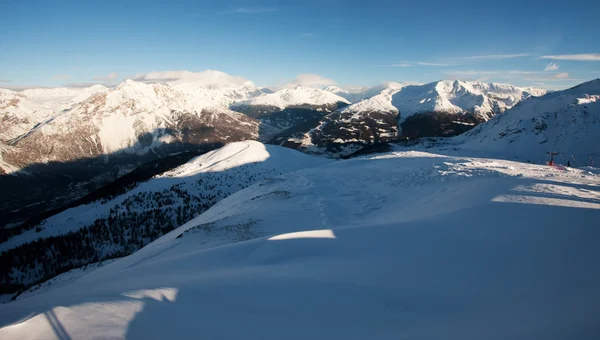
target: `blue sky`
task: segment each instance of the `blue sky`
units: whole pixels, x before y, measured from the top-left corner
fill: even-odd
[[[5,0],[0,2],[0,87],[80,85],[90,83],[113,84],[124,79],[151,72],[180,70],[199,71],[212,69],[247,78],[262,86],[287,84],[301,74],[313,74],[310,81],[345,86],[373,85],[385,81],[422,83],[443,79],[455,79],[493,81],[550,88],[565,88],[600,76],[600,42],[597,22],[600,15],[600,8],[595,1],[549,1],[507,0],[490,2],[477,0],[365,1],[307,0],[294,2],[289,1],[49,1]]]

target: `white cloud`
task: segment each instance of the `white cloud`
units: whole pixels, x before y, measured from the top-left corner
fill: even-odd
[[[247,14],[266,13],[279,11],[279,9],[275,8],[250,8],[240,7],[242,8],[237,8],[233,10],[234,13]]]
[[[118,75],[118,73],[114,72],[112,72],[107,75],[103,76],[98,76],[93,78],[92,80],[97,81],[112,81],[117,79]]]
[[[138,74],[131,78],[136,81],[151,83],[167,83],[167,82],[176,84],[193,83],[202,86],[215,86],[240,85],[248,81],[248,80],[242,77],[232,76],[226,73],[220,71],[210,70],[199,72],[194,72],[183,70],[181,71],[157,71],[144,74]]]
[[[559,69],[559,66],[555,63],[552,62],[548,64],[544,70],[545,71],[554,71]]]
[[[509,54],[487,55],[469,56],[454,58],[449,58],[446,60],[472,60],[485,59],[492,60],[509,59],[514,58],[527,57],[531,55],[530,53],[521,53],[519,54]]]
[[[600,54],[569,54],[567,55],[548,55],[540,57],[543,59],[560,60],[584,61],[600,61]]]
[[[529,75],[541,73],[536,71],[512,70],[479,70],[472,69],[468,70],[455,70],[446,72],[446,74],[450,74],[460,76],[501,76],[506,77],[518,75]]]
[[[285,85],[287,87],[291,87],[299,85],[308,86],[319,86],[334,85],[337,83],[333,80],[316,74],[300,74],[292,81]]]
[[[56,75],[51,77],[53,78],[51,79],[56,80],[65,80],[71,78],[71,76],[69,75]]]

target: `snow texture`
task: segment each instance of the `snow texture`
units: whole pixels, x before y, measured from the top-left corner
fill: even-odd
[[[600,304],[599,229],[596,221],[600,220],[600,177],[593,172],[493,159],[442,155],[422,152],[392,152],[387,154],[331,163],[269,179],[231,195],[201,215],[130,256],[107,265],[62,286],[0,306],[0,339],[145,339],[154,338],[195,339],[199,337],[230,339],[588,339],[600,338],[597,313]]]

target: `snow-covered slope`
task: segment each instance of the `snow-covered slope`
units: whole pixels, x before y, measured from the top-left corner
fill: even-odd
[[[101,85],[95,85],[90,87],[81,88],[30,89],[20,92],[13,91],[4,89],[0,89],[0,123],[3,127],[0,130],[0,141],[9,142],[25,134],[37,125],[46,121],[95,94],[105,92],[109,89]]]
[[[587,172],[498,160],[444,156],[409,151],[341,162],[291,173],[251,187],[230,196],[200,216],[130,256],[96,270],[67,285],[0,306],[0,338],[13,339],[71,338],[76,339],[109,338],[145,339],[152,338],[194,339],[200,337],[232,339],[501,339],[597,339],[600,335],[596,310],[600,305],[599,229],[596,222],[600,219],[600,177]]]
[[[545,157],[547,152],[558,152],[562,154],[556,159],[564,164],[569,160],[575,165],[588,165],[591,160],[597,166],[600,161],[600,78],[566,90],[553,92],[541,97],[533,98],[523,101],[510,110],[477,127],[463,136],[457,137],[457,141],[464,143],[460,148],[495,154],[505,154],[536,162]]]
[[[255,97],[243,102],[239,103],[239,107],[250,106],[261,106],[275,108],[282,110],[289,107],[298,106],[320,106],[335,105],[339,103],[349,104],[349,101],[328,91],[322,90],[321,89],[298,85],[292,88],[283,88],[273,93],[265,94]]]
[[[193,159],[187,163],[139,185],[125,194],[69,209],[42,221],[39,226],[14,237],[0,245],[0,252],[22,246],[20,250],[1,254],[2,263],[13,262],[10,266],[1,268],[3,272],[10,273],[10,279],[1,283],[29,284],[45,277],[50,277],[69,268],[80,266],[103,259],[127,255],[206,210],[220,200],[256,182],[302,168],[318,166],[330,162],[330,160],[310,156],[291,149],[262,144],[255,141],[246,141],[231,144]],[[53,243],[73,244],[69,251],[57,249]],[[77,250],[82,238],[87,239],[84,243],[91,247],[91,251]],[[107,237],[101,233],[108,229],[117,238]],[[42,254],[35,253],[40,250]]]

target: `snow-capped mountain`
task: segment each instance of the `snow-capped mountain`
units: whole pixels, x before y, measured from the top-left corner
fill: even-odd
[[[0,339],[95,338],[250,339],[550,339],[598,339],[597,309],[600,302],[599,230],[600,208],[600,176],[578,169],[560,170],[545,166],[484,158],[452,157],[420,152],[395,152],[309,168],[268,180],[231,195],[207,211],[135,253],[82,275],[71,272],[53,286],[51,281],[37,296],[35,291],[18,300],[0,306]]]
[[[328,86],[324,88],[324,90],[335,94],[346,99],[351,103],[356,103],[362,100],[370,98],[380,93],[387,88],[392,87],[396,87],[398,88],[402,86],[401,84],[393,82],[388,82],[380,85],[368,87],[350,88],[343,89],[337,86]]]
[[[21,168],[29,164],[53,161],[67,161],[122,151],[144,153],[155,147],[176,141],[184,143],[203,143],[224,142],[245,139],[258,139],[258,123],[246,116],[226,109],[231,103],[259,94],[260,90],[250,82],[239,84],[217,84],[205,81],[203,87],[197,83],[150,84],[128,80],[111,90],[96,86],[85,89],[43,89],[27,90],[21,93],[13,92],[3,92],[4,112],[2,119],[10,128],[10,135],[4,132],[3,140],[17,150],[17,156],[12,153],[3,154],[4,161]],[[213,81],[226,75],[210,71],[206,76]],[[33,109],[28,101],[36,105]]]
[[[520,88],[505,84],[456,81],[440,81],[422,85],[403,85],[391,82],[377,94],[326,116],[317,127],[303,138],[311,138],[311,143],[323,147],[330,147],[336,144],[357,142],[368,143],[393,140],[401,137],[408,138],[456,135],[468,130],[513,106],[525,98],[544,94],[545,90],[529,88]]]
[[[497,115],[492,119],[456,139],[465,144],[460,148],[483,151],[490,154],[507,152],[522,159],[536,162],[546,157],[546,152],[560,152],[557,160],[564,164],[569,160],[574,165],[600,165],[600,79],[596,79],[566,90],[553,92],[540,97],[533,97],[523,101],[501,115]]]
[[[19,157],[4,154],[4,160],[16,166],[24,167],[28,164],[55,161],[66,161],[122,151],[129,152],[145,153],[151,148],[176,141],[186,143],[204,143],[233,141],[243,139],[258,139],[258,122],[244,115],[234,112],[223,107],[250,92],[255,91],[250,84],[244,84],[239,87],[206,88],[184,91],[189,84],[174,85],[168,84],[150,84],[128,80],[111,90],[100,91],[80,102],[58,113],[54,110],[52,116],[45,121],[36,123],[32,128],[7,143],[20,150]],[[5,115],[9,120],[12,111]],[[69,143],[60,143],[68,139]]]
[[[271,93],[265,93],[242,102],[237,103],[233,107],[236,111],[244,112],[252,116],[261,116],[282,111],[288,108],[305,108],[328,112],[335,111],[339,106],[351,104],[347,100],[330,92],[321,89],[298,85],[291,88],[283,88]]]
[[[239,102],[245,101],[262,94],[262,90],[252,82],[239,77],[235,77],[220,71],[208,70],[203,72],[195,73],[191,76],[185,77],[168,83],[177,89],[186,93],[196,101],[207,102],[212,102],[222,107],[227,108],[232,105]]]
[[[392,105],[398,109],[400,114],[399,121],[403,124],[409,117],[419,114],[434,112],[440,112],[458,115],[472,114],[483,121],[487,120],[497,113],[503,112],[529,96],[545,94],[543,89],[519,88],[506,84],[486,84],[478,82],[469,82],[456,80],[452,81],[445,80],[423,85],[405,86],[392,97]]]
[[[330,114],[325,117],[318,126],[309,132],[308,136],[313,144],[326,147],[334,144],[357,143],[376,143],[398,140],[398,110],[391,104],[392,96],[400,90],[401,86],[394,84],[393,85],[383,89],[378,94]]]
[[[232,109],[256,118],[260,120],[264,127],[271,127],[277,135],[271,135],[276,139],[285,139],[290,134],[298,130],[303,131],[307,131],[316,126],[321,118],[326,114],[334,111],[349,104],[347,100],[332,93],[321,89],[298,85],[294,87],[280,89],[272,93],[264,93],[258,96],[231,106]]]
[[[185,164],[142,183],[125,193],[112,198],[107,198],[66,210],[49,218],[0,244],[0,261],[2,273],[10,273],[2,279],[3,292],[9,287],[27,286],[41,279],[47,279],[67,270],[101,260],[128,255],[203,212],[222,199],[254,183],[300,169],[330,163],[327,159],[306,155],[291,149],[262,144],[254,140],[229,144],[224,147],[197,157]],[[64,244],[63,249],[55,244]],[[105,234],[105,230],[110,230],[110,234]],[[232,234],[239,232],[232,229]]]
[[[1,216],[29,205],[34,210],[15,213],[26,216],[63,205],[96,189],[146,162],[182,151],[213,149],[224,143],[246,140],[268,139],[274,130],[252,118],[226,108],[230,103],[241,98],[256,90],[248,82],[234,84],[207,82],[204,88],[190,87],[189,83],[163,83],[155,84],[139,81],[127,80],[112,89],[97,91],[83,100],[65,109],[59,110],[50,105],[47,111],[20,104],[30,103],[23,92],[6,92],[12,99],[3,103],[5,110],[1,119],[12,127],[6,130],[17,131],[0,143],[0,166],[5,174],[32,175],[22,179],[11,176],[0,178],[0,183],[12,194],[0,206]],[[65,97],[60,93],[34,90],[35,98],[44,98],[44,103],[31,102],[41,107],[57,94],[59,99]],[[32,201],[36,195],[43,195],[36,201]],[[56,198],[48,201],[47,196]],[[55,102],[64,103],[56,98]],[[27,190],[16,190],[23,187]]]

